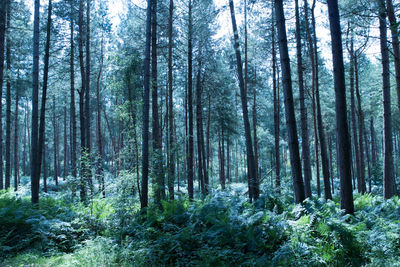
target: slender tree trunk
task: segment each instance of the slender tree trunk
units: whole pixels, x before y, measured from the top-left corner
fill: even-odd
[[[67,132],[67,105],[65,105],[64,108],[64,131],[63,135],[64,139],[64,151],[63,160],[63,179],[65,182],[67,175],[68,177],[68,144],[67,139],[68,141]]]
[[[142,140],[142,178],[141,201],[141,207],[142,209],[148,206],[148,185],[149,163],[149,126],[150,96],[150,59],[151,37],[151,30],[152,0],[147,0],[147,7],[146,30],[146,45],[145,50],[144,71],[144,75],[143,104],[143,117]]]
[[[331,43],[333,62],[334,76],[335,94],[337,133],[338,151],[337,153],[340,172],[341,202],[341,208],[345,210],[346,213],[352,214],[354,211],[354,207],[351,180],[351,161],[350,140],[347,120],[346,103],[345,76],[344,72],[343,53],[341,31],[340,22],[340,18],[337,0],[328,0],[327,2],[328,6],[331,37],[332,45]]]
[[[78,19],[79,33],[79,41],[78,45],[79,55],[80,70],[81,76],[81,89],[82,90],[78,91],[79,95],[79,105],[80,127],[80,136],[81,156],[80,179],[79,183],[80,191],[80,199],[82,202],[86,202],[86,183],[85,179],[86,173],[86,163],[82,156],[85,154],[86,144],[86,134],[85,111],[85,96],[86,78],[84,60],[84,56],[83,47],[85,35],[85,31],[83,23],[83,0],[79,0],[79,15]]]
[[[332,190],[332,194],[334,194],[334,185],[333,164],[332,160],[333,162],[332,151],[332,145],[331,138],[332,140],[331,136],[328,136],[328,141],[329,157],[329,165],[331,177],[331,184]]]
[[[275,10],[277,22],[280,57],[282,72],[282,79],[284,92],[286,120],[288,131],[288,140],[290,156],[290,160],[292,173],[292,179],[295,198],[295,203],[301,203],[305,198],[304,185],[303,183],[302,172],[298,141],[293,99],[291,74],[289,54],[288,51],[286,31],[285,20],[282,0],[275,0]]]
[[[38,114],[39,112],[38,108],[39,88],[39,35],[40,33],[39,29],[40,11],[40,0],[35,0],[34,9],[34,26],[33,49],[33,63],[32,88],[33,86],[32,95],[32,121],[31,128],[32,126],[31,147],[31,175],[31,201],[35,204],[39,202],[39,192],[40,176],[38,173],[38,171],[40,175],[40,165],[38,162],[39,147],[38,140],[39,135],[38,132]]]
[[[85,105],[84,103],[85,111],[85,132],[86,138],[85,150],[87,158],[85,164],[85,173],[84,177],[88,183],[91,194],[93,194],[93,185],[91,169],[92,164],[91,159],[91,122],[90,99],[90,84],[91,66],[90,43],[90,9],[91,1],[87,0],[86,7],[86,33],[85,38],[86,44],[85,48],[86,56],[86,71],[85,76],[86,74],[85,83]]]
[[[10,37],[11,29],[10,31],[11,6],[12,0],[7,0],[7,18],[6,22],[7,26],[6,33],[6,140],[5,163],[6,163],[5,170],[5,189],[8,189],[10,187],[11,173],[11,75],[10,77],[11,69],[11,46]]]
[[[157,80],[158,76],[157,69],[157,56],[158,58],[157,50],[158,46],[157,41],[157,0],[152,0],[152,65],[151,63],[152,69],[152,126],[153,148],[153,170],[155,179],[154,184],[155,203],[161,208],[161,200],[165,198],[165,189],[163,170],[162,147],[162,143],[159,117],[158,104],[158,87]]]
[[[15,116],[14,123],[14,190],[16,191],[18,190],[18,186],[19,168],[19,155],[18,134],[18,125],[19,121],[18,119],[19,97],[18,90],[16,90],[15,112],[14,115]]]
[[[72,137],[71,144],[71,168],[73,178],[72,187],[72,194],[75,198],[76,190],[77,168],[76,164],[77,134],[76,116],[75,99],[75,78],[74,59],[75,55],[74,40],[74,12],[75,14],[74,5],[74,1],[70,0],[70,9],[71,7],[70,13],[70,53],[70,109],[71,133],[72,131],[71,139]]]
[[[103,138],[101,128],[101,112],[100,91],[100,87],[101,77],[103,69],[103,62],[104,58],[103,51],[103,39],[102,37],[101,44],[100,69],[97,78],[96,91],[97,113],[97,121],[96,125],[97,131],[97,144],[98,156],[96,170],[96,175],[99,181],[99,189],[102,193],[102,196],[105,197],[104,171],[103,168],[104,161],[104,157]]]
[[[26,169],[27,163],[27,159],[26,155],[27,151],[27,138],[26,131],[28,126],[27,125],[27,113],[25,110],[24,114],[24,118],[23,133],[23,146],[22,163],[22,168],[23,176],[26,176],[27,174],[27,167]]]
[[[275,39],[275,16],[274,18],[275,13],[273,8],[272,13],[272,32],[271,30],[272,38],[272,58],[273,80],[273,88],[274,110],[274,129],[275,163],[275,183],[278,194],[280,194],[281,191],[280,168],[280,113],[279,87],[277,84],[277,78],[276,80],[277,72],[276,60]]]
[[[366,193],[365,169],[364,148],[363,136],[364,130],[364,118],[362,109],[361,104],[362,101],[359,86],[359,81],[358,60],[356,55],[354,58],[354,66],[355,82],[355,86],[358,108],[357,112],[358,116],[358,121],[359,143],[359,149],[360,169],[361,191],[362,193]]]
[[[169,10],[168,33],[168,93],[169,97],[168,102],[169,111],[168,109],[169,121],[169,157],[168,180],[168,187],[170,201],[174,199],[174,192],[175,170],[175,154],[176,146],[174,136],[174,127],[173,120],[174,116],[173,105],[174,105],[173,100],[173,26],[174,4],[174,0],[169,0]]]
[[[188,163],[188,189],[189,199],[193,201],[193,188],[194,166],[193,168],[194,162],[194,144],[193,137],[194,139],[193,132],[193,116],[192,95],[193,85],[192,76],[193,78],[192,69],[193,65],[192,61],[193,55],[192,38],[193,31],[192,26],[193,28],[192,15],[192,0],[189,0],[189,8],[188,43],[188,101],[188,115],[189,119],[188,130],[188,137],[189,141],[188,148],[189,148],[187,157]]]
[[[43,174],[43,185],[44,185],[43,189],[46,194],[48,192],[47,185],[47,171],[46,167],[47,169],[46,160],[46,148],[47,148],[45,144],[44,147],[42,160],[43,168],[42,167]]]
[[[383,104],[384,112],[383,110],[384,126],[384,194],[384,198],[389,199],[394,196],[396,191],[396,187],[394,177],[393,154],[392,126],[390,85],[390,78],[389,55],[387,40],[386,15],[384,0],[380,0],[379,26],[380,32],[380,41],[382,60],[383,93]]]
[[[311,15],[312,15],[313,33],[314,50],[315,66],[315,87],[316,97],[317,113],[318,131],[320,143],[320,149],[321,154],[322,168],[324,179],[324,191],[325,199],[332,199],[330,184],[329,162],[327,148],[323,123],[322,118],[322,114],[320,101],[319,86],[319,63],[317,42],[315,17],[314,13],[316,0],[314,0],[313,3]]]
[[[296,29],[296,37],[297,59],[297,68],[299,87],[300,102],[301,124],[302,148],[302,157],[304,174],[304,178],[305,196],[311,198],[312,196],[311,187],[311,183],[312,177],[310,156],[309,141],[308,129],[307,116],[307,109],[305,105],[305,97],[304,86],[303,69],[302,50],[301,35],[300,20],[298,0],[295,0]]]
[[[247,97],[243,75],[242,63],[240,50],[239,43],[239,38],[236,21],[233,0],[229,0],[230,11],[231,15],[232,25],[234,36],[234,47],[236,55],[237,68],[241,99],[242,105],[242,109],[244,125],[245,133],[246,145],[246,149],[248,168],[248,175],[249,195],[250,201],[257,200],[258,196],[255,187],[256,175],[255,166],[255,162],[253,150],[252,140],[250,128],[249,117],[248,112]]]
[[[58,133],[57,122],[55,104],[55,98],[53,95],[53,117],[52,115],[53,121],[53,128],[54,140],[53,145],[54,157],[53,155],[54,163],[54,177],[56,186],[58,186],[58,174],[59,176],[58,167],[58,163],[57,165],[58,159]]]
[[[316,173],[317,189],[317,194],[319,198],[321,196],[320,177],[319,154],[319,140],[318,136],[317,117],[316,93],[316,66],[314,48],[313,41],[309,24],[308,7],[308,1],[304,0],[305,25],[306,29],[309,54],[312,70],[312,112],[313,118],[314,138],[314,142],[315,164]]]
[[[0,99],[2,99],[3,91],[4,68],[4,56],[5,44],[6,22],[6,13],[7,1],[1,1],[0,6]],[[3,148],[3,134],[2,109],[2,105],[0,105],[0,190],[4,188],[3,177],[3,152],[2,154]]]
[[[357,184],[358,192],[360,193],[362,192],[361,185],[361,177],[360,158],[358,141],[357,125],[356,120],[355,99],[354,88],[355,90],[354,75],[354,56],[353,41],[351,41],[350,56],[351,56],[350,63],[350,85],[351,107],[351,121],[352,127],[353,139],[355,158],[356,170]]]

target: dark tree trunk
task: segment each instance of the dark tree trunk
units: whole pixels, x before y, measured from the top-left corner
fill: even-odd
[[[316,173],[317,189],[317,194],[319,198],[321,196],[320,177],[319,154],[319,140],[318,136],[317,117],[316,93],[316,66],[314,49],[313,40],[309,24],[308,7],[308,1],[304,0],[305,25],[306,29],[309,54],[312,70],[312,112],[313,118],[314,138],[314,142],[315,164]]]
[[[39,203],[39,192],[40,176],[38,176],[38,168],[40,170],[37,156],[39,151],[38,144],[38,109],[39,87],[39,36],[40,2],[39,0],[35,0],[34,11],[34,26],[33,49],[33,77],[32,88],[33,86],[32,95],[32,122],[31,151],[32,149],[31,158],[31,191],[32,203]]]
[[[193,31],[192,26],[193,28],[192,21],[192,0],[189,0],[189,23],[188,28],[189,26],[188,33],[188,101],[188,115],[189,119],[188,126],[188,137],[189,141],[188,148],[188,154],[187,158],[188,162],[188,188],[189,200],[193,200],[193,189],[194,167],[194,142],[193,137],[194,139],[193,132],[193,109],[192,98],[193,82],[192,80],[193,76],[192,72],[193,64],[193,56],[192,37]]]
[[[325,199],[332,199],[330,184],[329,162],[326,142],[325,137],[325,133],[322,118],[322,114],[320,101],[319,88],[319,63],[317,42],[315,17],[314,13],[316,0],[314,0],[313,3],[311,15],[312,15],[313,33],[314,50],[315,66],[315,87],[316,97],[317,113],[318,131],[320,143],[321,154],[322,168],[324,179],[324,191]]]
[[[6,33],[6,141],[5,162],[6,166],[5,167],[5,189],[8,189],[10,187],[11,173],[11,75],[10,77],[11,69],[11,48],[10,35],[11,29],[10,31],[11,4],[12,0],[7,0],[7,18],[6,22],[7,26]]]
[[[53,117],[52,115],[53,123],[53,133],[54,137],[53,142],[53,148],[54,156],[53,154],[54,164],[54,178],[56,186],[58,186],[58,174],[59,176],[58,167],[58,163],[57,165],[58,159],[58,131],[56,114],[55,103],[55,98],[53,95]]]
[[[43,176],[43,187],[44,185],[43,189],[46,194],[48,192],[47,185],[47,171],[46,158],[46,154],[47,148],[45,144],[44,146],[43,155],[42,160],[43,168],[42,166]]]
[[[341,205],[341,209],[344,209],[346,213],[352,214],[354,211],[354,207],[351,180],[351,163],[350,140],[347,120],[346,103],[346,98],[345,79],[343,57],[342,38],[341,34],[340,19],[337,0],[328,0],[329,21],[332,45],[331,43],[332,51],[334,75],[336,114],[338,153],[337,151],[340,173]]]
[[[355,85],[358,108],[357,112],[358,116],[358,121],[359,143],[359,149],[360,169],[361,191],[362,193],[366,193],[365,167],[364,150],[364,144],[363,140],[364,130],[364,119],[363,112],[361,104],[361,96],[359,86],[359,78],[358,63],[357,56],[355,56],[354,59],[354,67],[355,81]]]
[[[246,149],[248,168],[248,175],[249,195],[250,201],[257,200],[258,196],[255,191],[255,184],[256,179],[255,162],[253,150],[252,140],[250,128],[249,117],[248,112],[247,97],[245,89],[245,84],[243,76],[242,62],[239,44],[239,37],[238,32],[235,15],[233,0],[229,0],[230,11],[231,15],[232,25],[234,36],[234,47],[236,55],[236,59],[240,91],[243,117],[245,133],[246,145]]]
[[[143,117],[142,140],[142,177],[141,202],[141,207],[142,209],[148,206],[148,186],[149,164],[149,129],[150,93],[150,59],[151,37],[151,18],[152,0],[147,0],[147,7],[146,30],[146,42],[145,53],[144,68],[143,107]]]
[[[64,123],[63,127],[64,133],[63,131],[64,143],[64,151],[63,160],[63,179],[65,182],[67,175],[68,177],[68,147],[67,124],[67,105],[65,105],[64,108]]]
[[[14,123],[14,190],[16,191],[18,190],[19,176],[19,155],[18,134],[18,125],[19,121],[18,119],[19,97],[18,90],[16,90],[15,112],[14,115],[15,116]]]
[[[2,99],[3,91],[4,66],[4,53],[6,24],[6,11],[7,1],[1,1],[0,8],[0,99]],[[3,129],[2,124],[3,126],[2,117],[2,105],[0,105],[0,190],[4,188],[3,179],[3,152],[2,154],[3,148]]]
[[[292,174],[292,179],[295,198],[295,203],[301,203],[305,198],[304,186],[302,176],[301,159],[300,161],[299,146],[297,136],[297,131],[294,108],[290,64],[287,42],[285,20],[282,0],[275,0],[275,10],[277,22],[280,57],[282,72],[282,78],[284,93],[286,121],[288,133],[288,141]]]
[[[279,86],[277,86],[277,78],[276,80],[277,72],[276,60],[275,39],[275,22],[274,15],[275,13],[273,9],[272,12],[272,50],[272,54],[273,84],[273,88],[274,110],[274,139],[275,161],[275,185],[279,195],[281,191],[280,168],[280,109],[279,90]]]
[[[103,69],[103,62],[104,58],[103,51],[103,38],[101,41],[101,46],[100,67],[99,72],[97,77],[96,92],[97,116],[96,121],[97,121],[96,125],[97,135],[97,143],[98,157],[96,163],[96,175],[99,181],[99,189],[102,193],[102,196],[105,197],[104,171],[103,169],[104,159],[103,138],[101,128],[101,112],[100,91],[100,87],[101,77]]]
[[[175,153],[176,147],[174,136],[174,126],[173,121],[174,117],[173,110],[173,24],[174,4],[173,0],[169,0],[169,10],[168,33],[168,94],[169,96],[168,101],[168,105],[169,111],[168,109],[169,121],[169,154],[168,183],[169,199],[172,200],[174,199],[174,192],[175,170]]]
[[[157,69],[157,6],[157,0],[152,0],[152,65],[152,109],[152,127],[153,149],[153,170],[155,179],[154,183],[155,193],[155,203],[161,208],[161,200],[165,198],[165,189],[163,170],[162,147],[162,143],[159,117],[158,104],[158,87],[157,80],[158,76]]]
[[[360,158],[358,140],[357,126],[356,119],[355,100],[355,96],[354,92],[355,88],[354,77],[354,57],[353,40],[351,43],[350,54],[351,58],[350,63],[350,85],[351,107],[351,120],[353,139],[354,150],[355,158],[356,170],[357,184],[358,192],[361,193],[361,177]]]
[[[84,178],[88,183],[91,194],[93,194],[93,186],[91,168],[92,164],[91,159],[91,124],[90,101],[90,84],[91,66],[90,43],[90,0],[87,0],[86,7],[86,33],[85,38],[86,44],[85,49],[86,55],[85,92],[85,102],[84,106],[85,110],[85,128],[86,142],[85,147],[86,157],[84,167]]]
[[[85,95],[85,90],[86,84],[85,80],[86,78],[84,60],[84,56],[83,47],[85,35],[85,31],[83,23],[83,0],[79,0],[79,15],[78,19],[79,33],[79,45],[78,43],[79,57],[80,68],[81,78],[81,89],[82,90],[78,91],[79,95],[79,105],[80,127],[80,136],[81,156],[80,179],[79,183],[80,191],[80,199],[82,202],[86,202],[86,188],[85,173],[86,163],[84,158],[82,157],[85,152],[86,148],[86,134],[85,111],[85,101],[84,103]]]
[[[295,0],[296,29],[296,37],[297,59],[297,68],[299,87],[301,120],[302,152],[303,169],[304,173],[304,178],[305,196],[312,198],[311,185],[312,176],[310,158],[309,139],[308,130],[307,113],[307,109],[305,105],[305,99],[304,84],[303,71],[302,48],[301,37],[300,18],[299,11],[298,0]]]
[[[74,59],[75,55],[74,40],[74,12],[75,14],[74,5],[74,1],[70,0],[70,4],[71,8],[70,13],[70,18],[71,22],[70,23],[70,56],[70,110],[71,132],[71,169],[73,178],[72,187],[72,194],[74,198],[75,196],[76,189],[77,169],[76,163],[77,135],[76,117],[75,98],[75,80]]]
[[[393,154],[392,126],[390,85],[390,78],[389,55],[387,40],[386,15],[384,0],[380,0],[379,24],[380,34],[380,41],[382,60],[382,67],[383,89],[383,102],[384,134],[384,198],[389,199],[394,196],[396,191],[396,187],[394,177]]]

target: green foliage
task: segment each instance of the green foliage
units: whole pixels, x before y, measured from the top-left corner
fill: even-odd
[[[237,191],[227,192],[215,191],[203,200],[191,202],[186,199],[162,202],[162,209],[158,209],[153,203],[144,211],[139,211],[137,195],[132,194],[131,187],[137,178],[129,173],[122,173],[115,185],[117,189],[109,199],[94,198],[91,206],[69,202],[65,199],[52,197],[42,198],[39,206],[33,207],[28,199],[15,197],[10,193],[3,193],[0,197],[0,243],[2,256],[6,258],[1,264],[7,266],[16,266],[30,264],[45,266],[223,266],[231,265],[246,266],[378,266],[386,265],[398,266],[400,255],[400,200],[396,197],[390,200],[368,194],[355,196],[356,214],[347,216],[340,210],[338,200],[325,202],[321,199],[308,199],[301,205],[294,206],[289,198],[271,194],[264,195],[254,204],[247,203],[247,198]],[[19,256],[12,258],[6,256],[14,256],[17,251]]]

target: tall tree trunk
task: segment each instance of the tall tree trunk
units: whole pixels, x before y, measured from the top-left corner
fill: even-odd
[[[53,149],[54,155],[53,153],[54,165],[54,178],[56,186],[58,186],[58,174],[59,176],[58,167],[58,131],[56,114],[55,103],[55,96],[53,96],[53,117],[52,115],[53,123],[53,133],[54,137],[53,142]]]
[[[80,69],[81,79],[81,89],[82,90],[78,91],[79,95],[79,105],[80,127],[80,136],[81,156],[80,179],[79,183],[80,191],[80,199],[82,202],[86,202],[86,186],[85,175],[86,164],[85,160],[83,156],[85,154],[86,146],[86,139],[85,106],[85,100],[86,76],[85,71],[84,56],[83,47],[84,43],[85,33],[83,18],[83,8],[84,10],[83,1],[85,0],[79,0],[79,15],[78,19],[79,33],[79,40],[78,44],[79,56]]]
[[[22,163],[22,170],[23,176],[26,176],[27,174],[27,159],[26,155],[27,151],[27,133],[26,135],[27,127],[27,113],[25,110],[24,114],[24,118],[23,133],[23,146]]]
[[[241,99],[244,125],[245,133],[246,145],[246,149],[248,168],[248,175],[249,195],[250,201],[257,200],[258,196],[255,191],[255,183],[256,179],[255,164],[250,126],[249,120],[247,100],[247,96],[245,88],[245,84],[243,76],[242,62],[239,44],[239,37],[238,32],[235,15],[233,0],[229,0],[230,11],[231,15],[232,25],[234,36],[234,47],[236,55],[237,68]]]
[[[47,171],[46,158],[46,154],[47,148],[45,143],[44,147],[42,160],[43,168],[42,166],[43,176],[43,189],[46,194],[48,192],[47,185]]]
[[[77,134],[76,116],[75,99],[75,78],[74,59],[75,55],[74,40],[74,12],[75,14],[74,5],[74,1],[70,0],[70,42],[70,109],[71,133],[72,131],[71,138],[71,168],[73,178],[72,187],[72,194],[74,198],[76,191],[77,168],[76,164]]]
[[[176,146],[174,136],[174,125],[173,121],[174,117],[173,102],[173,26],[174,4],[174,0],[169,0],[169,10],[168,33],[168,93],[169,97],[168,102],[169,111],[168,109],[169,121],[169,157],[168,180],[168,187],[170,201],[174,199],[174,192],[175,170],[175,154]]]
[[[0,99],[2,99],[3,91],[4,68],[4,57],[5,43],[6,21],[6,13],[7,1],[1,1],[0,6]],[[4,188],[3,177],[3,152],[2,154],[3,148],[3,134],[2,109],[2,105],[0,105],[0,190]]]
[[[302,148],[302,158],[303,164],[304,178],[305,196],[310,198],[312,197],[311,186],[312,174],[311,170],[309,142],[308,128],[307,117],[307,109],[305,105],[305,97],[304,86],[303,69],[302,50],[301,35],[300,20],[298,0],[295,0],[296,31],[296,37],[297,59],[297,68],[299,87],[300,102],[301,124]]]
[[[188,37],[188,100],[187,98],[188,104],[188,115],[189,119],[188,128],[188,137],[189,141],[188,148],[188,154],[187,158],[188,162],[188,189],[189,199],[193,201],[193,188],[194,166],[193,168],[194,162],[194,157],[193,124],[193,113],[192,98],[193,82],[192,80],[193,76],[192,72],[193,64],[193,55],[192,38],[193,33],[192,10],[192,0],[189,0],[189,14]]]
[[[273,84],[273,88],[274,110],[274,139],[275,161],[275,183],[278,194],[280,194],[281,190],[280,167],[280,113],[279,87],[277,84],[277,78],[276,80],[277,72],[276,60],[275,39],[275,13],[273,8],[272,13],[272,32],[271,30],[272,38],[272,54]]]
[[[145,53],[144,68],[143,107],[143,117],[142,140],[142,174],[141,205],[142,209],[148,206],[148,186],[149,164],[149,127],[150,95],[150,59],[151,37],[151,30],[152,0],[147,0],[147,7],[146,30],[146,40]]]
[[[344,209],[346,213],[352,214],[354,211],[354,207],[351,180],[351,161],[350,140],[347,120],[346,103],[346,98],[345,79],[343,57],[342,38],[341,34],[340,17],[338,7],[338,0],[328,0],[327,2],[328,6],[331,37],[332,45],[331,43],[333,61],[334,77],[335,95],[337,132],[338,152],[337,151],[340,174],[340,186],[341,190],[340,194],[341,198],[341,209]]]
[[[354,90],[355,92],[354,73],[354,56],[353,41],[351,41],[350,56],[351,56],[350,63],[350,85],[351,107],[351,119],[353,138],[354,150],[355,156],[356,170],[357,184],[358,192],[360,193],[362,192],[361,185],[361,173],[359,147],[358,143],[359,139],[358,138],[357,127],[356,118],[355,101],[355,97]]]
[[[103,62],[104,58],[103,51],[103,38],[102,36],[101,45],[100,67],[99,72],[97,78],[96,90],[97,114],[96,121],[97,121],[96,125],[97,131],[97,145],[98,155],[96,170],[96,175],[99,181],[99,189],[102,193],[102,196],[105,197],[104,171],[103,168],[104,161],[104,157],[103,138],[101,128],[101,112],[100,91],[100,87],[101,77],[103,69]]]
[[[11,44],[10,37],[11,29],[10,31],[11,6],[12,0],[7,0],[7,20],[6,25],[7,23],[6,36],[6,140],[5,163],[6,163],[5,170],[5,189],[8,189],[10,187],[11,173],[11,75],[10,77],[11,69]]]
[[[282,72],[282,78],[284,93],[286,121],[288,130],[288,140],[290,156],[290,160],[292,173],[292,179],[295,199],[295,203],[301,203],[305,198],[304,186],[303,182],[301,162],[300,158],[296,124],[294,108],[291,77],[290,62],[287,43],[285,20],[282,0],[275,0],[275,10],[277,22],[280,57]]]
[[[19,168],[19,155],[18,134],[18,126],[19,122],[18,118],[19,98],[18,90],[16,90],[15,112],[14,115],[15,116],[14,123],[14,190],[16,191],[18,190],[18,186]]]
[[[63,127],[64,131],[63,133],[64,141],[64,148],[63,153],[64,151],[63,160],[63,179],[65,182],[67,175],[68,177],[68,147],[67,124],[67,106],[65,103],[64,108],[64,123]]]
[[[39,195],[40,173],[40,164],[38,164],[38,157],[39,151],[38,136],[39,138],[38,129],[38,117],[39,109],[38,111],[39,85],[39,36],[40,32],[39,28],[40,12],[40,0],[35,0],[34,9],[34,26],[33,49],[33,58],[32,89],[32,121],[31,128],[32,126],[31,147],[31,180],[31,201],[35,204],[39,202]]]
[[[314,142],[315,164],[316,173],[317,189],[317,194],[319,198],[321,196],[320,177],[319,154],[319,140],[318,135],[317,116],[316,93],[316,66],[314,49],[313,40],[309,24],[308,7],[308,1],[304,0],[305,25],[306,29],[309,54],[312,70],[312,112],[313,118],[314,138]]]
[[[157,80],[158,76],[157,69],[157,6],[157,0],[152,0],[152,67],[152,120],[153,154],[153,170],[155,179],[154,184],[155,203],[161,207],[161,200],[165,198],[165,189],[163,170],[162,147],[161,133],[160,126],[158,106],[158,87]]]
[[[86,40],[85,38],[86,44],[85,50],[86,54],[86,62],[85,95],[85,132],[86,138],[85,151],[87,156],[85,166],[85,173],[84,177],[89,185],[90,192],[93,194],[93,186],[91,168],[92,164],[91,159],[91,124],[90,101],[90,84],[91,66],[90,43],[90,6],[91,1],[87,0],[86,9]]]
[[[376,138],[374,126],[373,119],[373,117],[371,117],[370,120],[370,126],[371,144],[371,158],[373,169],[374,183],[376,186],[377,180],[376,170],[377,166],[377,153]]]
[[[380,41],[382,60],[382,67],[383,89],[383,102],[384,134],[384,188],[383,193],[385,199],[389,199],[394,196],[396,191],[396,187],[394,177],[393,154],[392,126],[390,85],[390,78],[389,55],[387,40],[386,15],[384,0],[380,0],[379,24],[380,34]]]
[[[202,103],[202,95],[201,72],[202,65],[201,58],[201,50],[199,53],[198,71],[196,85],[196,116],[197,122],[196,120],[197,130],[197,144],[198,152],[199,166],[198,168],[199,180],[201,183],[201,191],[203,195],[207,195],[207,185],[206,181],[207,171],[205,161],[205,157],[206,157],[205,153],[204,142],[203,121],[203,117],[202,110],[203,110]]]
[[[363,112],[361,104],[361,96],[359,86],[359,79],[358,62],[358,58],[357,54],[354,58],[354,63],[355,85],[355,91],[357,99],[358,108],[357,112],[358,116],[358,121],[359,143],[359,151],[360,169],[361,191],[362,193],[366,193],[365,169],[364,148],[363,136],[364,134],[364,119]]]
[[[315,87],[316,97],[317,113],[318,131],[320,143],[321,154],[322,168],[324,179],[324,191],[325,199],[332,199],[330,184],[329,161],[328,157],[327,146],[325,138],[325,133],[322,118],[322,114],[320,101],[319,86],[319,63],[317,42],[316,29],[315,15],[314,13],[316,0],[314,0],[311,13],[312,18],[313,30],[314,53],[315,63]]]

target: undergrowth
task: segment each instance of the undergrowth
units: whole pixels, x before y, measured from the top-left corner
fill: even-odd
[[[28,198],[18,197],[11,193],[0,193],[0,252],[3,260],[0,264],[6,266],[19,266],[29,264],[39,266],[247,266],[400,266],[400,200],[396,197],[390,200],[384,200],[379,196],[355,194],[355,215],[346,215],[339,209],[338,198],[327,202],[320,199],[306,200],[303,205],[293,205],[289,199],[269,194],[261,196],[257,202],[252,204],[248,203],[246,197],[236,191],[224,192],[216,191],[205,199],[191,202],[184,198],[180,198],[172,202],[163,202],[162,212],[151,205],[146,211],[139,211],[136,198],[131,196],[129,190],[106,199],[97,197],[86,207],[66,197],[57,197],[51,196],[41,199],[39,206],[33,207]]]

